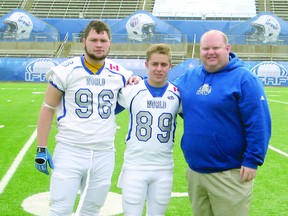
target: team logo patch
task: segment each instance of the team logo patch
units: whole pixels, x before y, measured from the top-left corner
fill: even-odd
[[[203,84],[198,90],[196,93],[196,94],[201,95],[207,95],[211,93],[212,89],[212,87],[208,84]]]

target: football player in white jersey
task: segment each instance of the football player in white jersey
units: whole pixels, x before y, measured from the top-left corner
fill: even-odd
[[[116,130],[115,115],[115,109],[119,90],[129,82],[142,80],[138,77],[132,77],[132,72],[125,69],[116,63],[106,58],[109,52],[111,43],[111,33],[109,27],[105,22],[94,20],[87,25],[84,33],[83,44],[85,52],[82,56],[72,58],[53,68],[47,72],[46,77],[50,84],[48,86],[38,120],[38,144],[35,165],[38,170],[49,175],[48,164],[53,170],[50,185],[51,207],[50,215],[64,216],[72,214],[74,205],[79,188],[80,190],[80,198],[76,213],[78,215],[99,215],[110,188],[112,174],[114,167],[114,139]],[[57,122],[58,132],[56,136],[56,145],[52,159],[47,148],[49,134],[55,111],[57,112]]]
[[[168,72],[171,68],[171,54],[170,47],[165,44],[153,44],[147,51],[145,64],[148,71],[148,78],[141,81],[136,85],[126,87],[121,89],[118,98],[119,105],[128,110],[130,115],[127,138],[126,136],[126,149],[124,155],[124,162],[118,182],[118,186],[122,189],[122,203],[125,216],[142,216],[143,208],[146,200],[147,206],[146,215],[152,216],[156,216],[164,215],[171,197],[173,178],[173,170],[174,162],[172,157],[177,114],[182,112],[180,95],[177,88],[167,81]]]

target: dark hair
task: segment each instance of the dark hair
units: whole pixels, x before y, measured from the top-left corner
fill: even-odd
[[[84,38],[87,38],[89,33],[92,29],[96,31],[97,34],[98,32],[98,34],[103,31],[106,31],[109,38],[111,41],[111,33],[110,28],[104,21],[100,20],[92,20],[92,22],[91,20],[85,29],[84,32]]]

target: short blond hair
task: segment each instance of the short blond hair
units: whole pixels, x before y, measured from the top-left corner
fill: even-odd
[[[148,62],[150,59],[152,54],[157,53],[161,54],[166,55],[169,57],[169,63],[173,62],[172,61],[172,56],[170,46],[166,44],[155,44],[151,45],[147,50],[146,53],[146,61]]]

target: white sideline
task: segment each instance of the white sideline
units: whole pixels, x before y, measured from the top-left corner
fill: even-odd
[[[17,156],[14,160],[11,166],[5,175],[1,180],[0,185],[0,193],[1,195],[4,191],[10,180],[16,171],[23,158],[30,147],[33,143],[36,138],[37,134],[37,129],[36,129],[31,136],[19,153]]]

